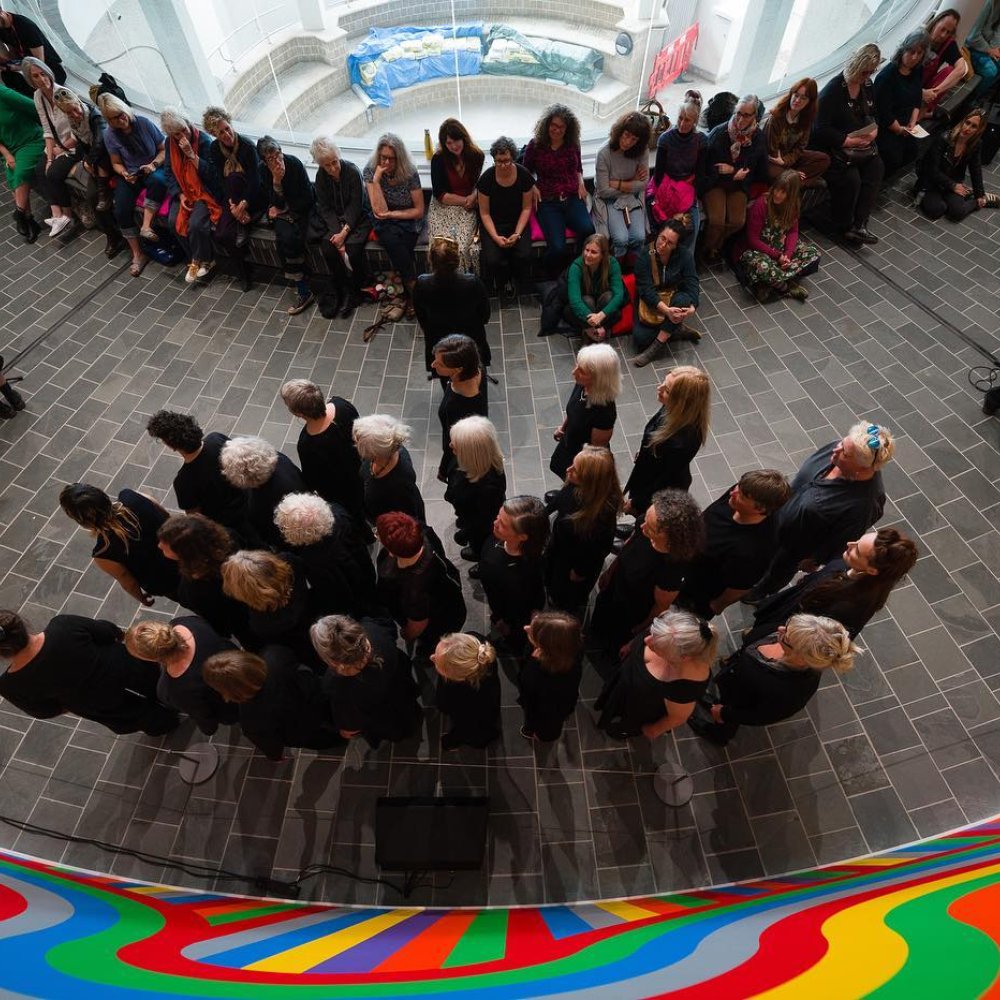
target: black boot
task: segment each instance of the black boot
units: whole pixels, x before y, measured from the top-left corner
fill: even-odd
[[[237,258],[237,275],[243,292],[249,292],[253,284],[251,266],[246,258]]]
[[[25,409],[25,402],[21,396],[11,385],[4,383],[0,388],[0,392],[6,401],[12,409],[12,411],[21,411]]]
[[[15,415],[15,411],[5,400],[0,400],[0,419],[13,419]]]
[[[354,289],[350,288],[345,291],[342,307],[339,314],[341,318],[347,318],[351,316],[361,301],[360,297]]]
[[[35,243],[41,231],[41,227],[33,217],[34,216],[27,215],[26,221],[28,229],[28,233],[25,237],[25,242],[29,244]]]
[[[27,238],[29,234],[29,229],[26,215],[23,210],[15,207],[13,215],[17,231],[22,237]]]

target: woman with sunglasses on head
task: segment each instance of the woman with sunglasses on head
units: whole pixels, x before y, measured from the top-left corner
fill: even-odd
[[[821,177],[829,167],[831,157],[826,153],[807,149],[818,106],[818,86],[813,78],[803,78],[793,85],[771,110],[763,125],[768,157],[768,176],[774,181],[786,170],[796,170],[804,189],[819,186]]]
[[[438,136],[438,148],[431,158],[430,167],[433,194],[428,213],[428,223],[431,234],[449,234],[458,244],[460,270],[479,274],[478,215],[478,194],[476,186],[483,168],[484,154],[474,142],[465,126],[455,118],[447,118],[440,126]]]

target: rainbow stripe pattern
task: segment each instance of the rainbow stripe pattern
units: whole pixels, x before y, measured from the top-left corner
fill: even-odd
[[[96,875],[0,851],[0,994],[98,1000],[147,996],[266,999],[281,997],[360,998],[432,996],[502,1000],[514,997],[630,998],[664,996],[701,1000],[846,997],[957,998],[1000,995],[1000,823],[999,819],[884,854],[775,878],[654,897],[543,907],[467,909],[372,908],[286,902],[199,892]]]

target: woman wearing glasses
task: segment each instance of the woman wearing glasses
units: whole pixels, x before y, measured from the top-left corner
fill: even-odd
[[[806,149],[818,105],[818,88],[815,79],[803,78],[793,85],[771,110],[763,125],[768,158],[767,168],[769,179],[776,180],[784,170],[792,169],[798,173],[803,188],[817,187],[819,180],[829,167],[830,157],[827,153]]]

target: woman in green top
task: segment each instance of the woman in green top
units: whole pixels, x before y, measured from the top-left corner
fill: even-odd
[[[567,293],[568,303],[564,310],[564,317],[569,324],[580,330],[584,340],[592,342],[606,341],[612,329],[621,317],[621,312],[626,301],[626,293],[619,264],[610,251],[608,238],[601,234],[593,234],[586,239],[581,256],[572,262],[567,273]]]
[[[5,161],[7,185],[14,192],[15,206],[15,219],[18,232],[28,244],[35,242],[41,228],[32,215],[30,199],[30,186],[38,161],[44,156],[45,148],[39,120],[32,100],[4,86],[0,86],[0,153]]]

